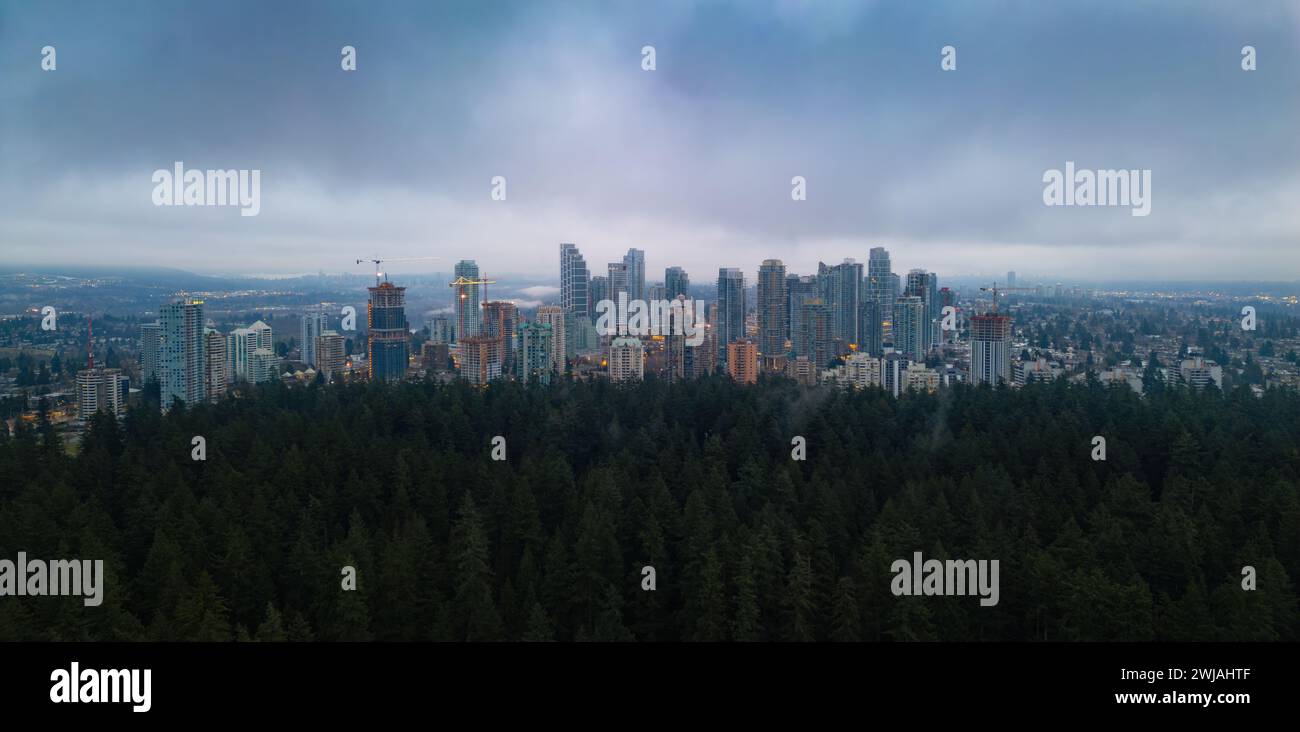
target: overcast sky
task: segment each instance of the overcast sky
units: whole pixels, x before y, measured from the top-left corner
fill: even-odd
[[[972,2],[861,2],[780,0],[588,2],[383,2],[0,3],[0,250],[6,263],[170,266],[207,273],[365,272],[355,258],[438,256],[446,263],[406,264],[406,271],[432,271],[472,257],[485,271],[558,277],[558,242],[577,242],[595,273],[633,246],[646,250],[648,280],[661,280],[664,266],[683,265],[696,283],[714,280],[719,266],[739,266],[752,277],[763,258],[780,258],[796,273],[888,246],[898,272],[919,266],[944,274],[1022,273],[1095,278],[1300,279],[1300,2]],[[155,207],[151,175],[177,161],[189,168],[261,170],[261,214],[244,218],[236,208]],[[1151,215],[1136,218],[1124,207],[1045,207],[1043,174],[1071,160],[1080,168],[1151,169]],[[357,48],[357,71],[339,68],[343,45]],[[1241,47],[1256,47],[1258,70],[1241,70]],[[791,177],[807,179],[807,201],[791,201]],[[41,48],[56,47],[57,71],[41,70]],[[957,48],[957,70],[939,68],[944,45]],[[507,200],[492,201],[490,180],[506,177]],[[657,70],[642,71],[642,46],[655,46]]]

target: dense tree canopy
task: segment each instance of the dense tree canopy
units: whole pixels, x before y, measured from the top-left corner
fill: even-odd
[[[688,383],[496,385],[481,390],[458,384],[268,386],[215,405],[95,417],[75,458],[47,426],[0,439],[0,557],[104,558],[108,575],[103,606],[84,608],[79,598],[0,598],[0,638],[74,640],[905,640],[1296,639],[1300,558],[1300,395],[1273,390],[1262,396],[1166,389],[1144,399],[1125,387],[1055,382],[1014,390],[965,387],[894,399],[877,390],[846,392],[774,380],[747,387],[715,377]],[[894,597],[889,564],[916,551],[930,557],[1000,560],[1000,603],[982,608],[975,597]],[[356,567],[357,591],[340,588],[343,566]],[[794,435],[807,441],[807,461],[790,459]],[[206,438],[207,460],[190,459],[194,435]],[[642,590],[642,566],[655,567],[657,590]],[[505,437],[507,460],[491,460],[492,438]],[[1106,438],[1106,461],[1092,460],[1094,435]],[[1258,590],[1243,590],[1241,570],[1254,566]]]

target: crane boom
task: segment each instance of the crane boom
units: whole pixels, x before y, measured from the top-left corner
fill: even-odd
[[[991,287],[980,287],[980,291],[992,292],[992,310],[995,314],[998,309],[998,293],[1012,291],[1037,291],[1037,288],[1019,287],[999,287],[995,281]]]
[[[487,302],[487,284],[496,284],[495,280],[488,279],[485,274],[479,278],[467,278],[463,276],[459,276],[449,284],[449,286],[459,288],[458,294],[460,298],[465,298],[465,287],[475,285],[483,285],[483,301]]]
[[[437,260],[441,258],[436,256],[422,257],[390,258],[380,258],[377,256],[373,258],[356,259],[354,263],[359,264],[368,261],[373,262],[375,266],[375,270],[376,286],[378,286],[381,273],[379,267],[382,262],[403,262],[416,261]]]

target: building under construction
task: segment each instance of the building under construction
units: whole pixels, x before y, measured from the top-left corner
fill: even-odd
[[[481,386],[486,385],[502,374],[502,351],[503,341],[495,336],[478,335],[460,339],[457,355],[461,375],[472,385]]]
[[[386,281],[368,289],[370,294],[367,312],[368,342],[368,360],[371,380],[384,381],[400,380],[404,377],[408,364],[409,342],[409,332],[404,309],[405,289]]]
[[[975,384],[986,383],[993,385],[1011,380],[1011,317],[993,312],[971,316],[970,321],[971,361],[971,381]]]

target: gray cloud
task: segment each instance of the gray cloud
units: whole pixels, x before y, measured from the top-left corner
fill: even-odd
[[[772,2],[405,4],[223,4],[214,8],[89,4],[10,8],[0,28],[0,236],[7,260],[32,263],[153,264],[216,272],[339,271],[363,254],[477,259],[485,271],[552,275],[559,241],[576,241],[596,271],[632,246],[645,249],[651,279],[677,264],[705,283],[721,265],[754,270],[764,257],[782,257],[795,272],[888,245],[899,270],[918,265],[944,273],[998,272],[1010,268],[1099,277],[1300,278],[1300,146],[1294,69],[1300,61],[1300,16],[1292,3],[1256,3],[1240,8],[1210,2],[1096,3],[1076,10],[1059,4]],[[1046,208],[1041,201],[1043,171],[1069,161],[1091,168],[1150,168],[1153,172],[1153,214],[1142,219],[1117,208]],[[231,209],[155,208],[149,174],[177,160],[191,167],[262,169],[262,214],[250,219]],[[49,42],[59,47],[59,71],[40,72],[39,48]],[[1241,72],[1238,49],[1248,42],[1259,48],[1260,70]],[[338,70],[338,49],[346,43],[358,47],[358,72]],[[939,71],[939,48],[950,43],[958,48],[958,71]],[[507,176],[509,200],[489,200],[489,179]],[[808,201],[790,201],[791,176],[808,178]],[[640,48],[656,46],[658,71],[640,70]]]

